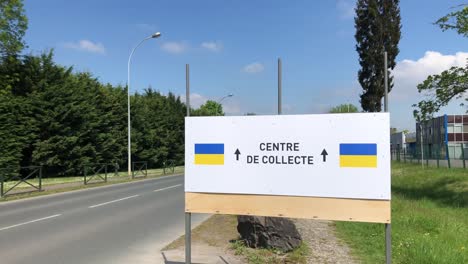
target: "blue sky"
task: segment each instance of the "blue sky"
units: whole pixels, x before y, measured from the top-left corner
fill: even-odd
[[[54,48],[56,62],[73,67],[77,70],[91,72],[103,82],[124,85],[127,81],[127,61],[131,50],[140,40],[156,31],[162,32],[161,38],[147,41],[136,52],[132,60],[132,92],[141,91],[150,85],[163,93],[170,91],[181,95],[185,93],[185,64],[190,63],[192,101],[196,107],[208,99],[218,100],[227,94],[233,93],[234,97],[224,100],[223,105],[228,115],[240,115],[251,111],[260,114],[275,114],[277,98],[276,91],[277,84],[276,67],[277,58],[281,56],[283,63],[283,91],[284,114],[324,113],[332,106],[348,102],[359,105],[360,86],[357,81],[358,57],[355,50],[353,10],[356,1],[349,0],[327,1],[261,1],[181,0],[163,1],[148,0],[118,1],[93,1],[25,0],[25,8],[30,24],[25,39],[29,47],[27,51],[35,54]],[[416,92],[416,85],[428,75],[437,73],[455,65],[464,65],[468,56],[468,40],[452,32],[443,32],[431,23],[463,1],[401,1],[402,31],[394,89],[390,94],[390,106],[392,125],[400,129],[415,129],[411,105],[423,98]],[[454,103],[443,111],[451,113],[462,113],[466,110]]]

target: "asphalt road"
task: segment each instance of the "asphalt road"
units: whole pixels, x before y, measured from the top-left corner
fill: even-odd
[[[184,209],[183,176],[174,176],[84,190],[19,201],[0,203],[0,264],[31,263],[62,263],[66,264],[81,263],[164,263],[159,252],[161,248],[184,232]],[[194,224],[207,217],[203,215],[193,215]]]

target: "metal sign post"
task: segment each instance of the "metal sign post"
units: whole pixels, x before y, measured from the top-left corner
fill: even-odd
[[[386,222],[385,227],[385,231],[386,251],[386,264],[391,264],[391,235],[391,224]],[[385,50],[384,55],[384,66],[385,70],[384,77],[385,92],[384,105],[384,111],[388,113],[388,72],[387,57],[387,53]]]
[[[278,115],[281,115],[282,113],[282,63],[281,58],[278,58]]]
[[[187,264],[191,264],[191,213],[186,211],[185,216],[185,263]],[[190,116],[190,97],[189,76],[189,64],[186,64],[186,98],[187,116]]]

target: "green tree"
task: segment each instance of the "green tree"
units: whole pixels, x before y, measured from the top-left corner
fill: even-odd
[[[223,109],[221,104],[217,102],[210,100],[208,100],[205,104],[201,105],[200,108],[193,110],[192,113],[193,116],[220,116],[224,115]]]
[[[184,120],[186,108],[179,98],[170,93],[166,96],[149,88],[141,95],[137,93],[132,98],[132,150],[132,159],[136,161],[147,161],[150,167],[161,167],[165,161],[172,160],[177,164],[183,164],[184,156]]]
[[[77,175],[82,172],[83,166],[90,163],[117,163],[123,166],[127,160],[126,152],[127,148],[127,91],[125,87],[103,84],[90,74],[85,72],[73,72],[72,68],[64,67],[55,63],[53,59],[53,51],[39,55],[11,56],[6,60],[0,60],[0,167],[17,166],[43,165],[48,176]],[[142,95],[136,94],[131,97],[132,105],[132,158],[137,161],[148,161],[150,166],[161,167],[164,161],[171,160],[181,166],[184,161],[184,119],[187,107],[172,93],[165,96],[148,88]],[[208,105],[201,112],[210,112],[212,107]]]
[[[360,97],[363,110],[369,112],[377,112],[381,111],[381,101],[384,95],[384,73],[390,69],[394,69],[396,62],[395,60],[399,52],[398,44],[401,36],[401,26],[400,17],[399,0],[358,0],[356,8],[355,27],[356,29],[355,38],[357,42],[356,47],[359,57],[359,61],[361,68],[358,73],[358,79],[363,91]],[[388,69],[384,69],[384,64],[383,57],[384,51],[387,51],[388,57]],[[388,91],[390,92],[393,86],[393,78],[389,73],[389,82]]]
[[[468,102],[468,97],[466,97],[466,93],[468,90],[468,59],[465,67],[453,67],[438,74],[428,76],[426,80],[425,80],[417,86],[419,93],[423,93],[429,98],[412,105],[416,108],[413,112],[416,119],[422,121],[427,120],[440,110],[441,107],[445,106],[454,99],[458,99],[465,98],[465,102]],[[439,25],[444,31],[448,29],[453,29],[463,36],[468,38],[468,5],[466,5],[460,10],[449,14],[439,19],[435,24]]]
[[[468,5],[464,4],[466,5],[459,5],[463,8],[462,9],[454,12],[452,12],[441,18],[434,23],[439,26],[443,31],[451,29],[457,31],[457,33],[465,37],[468,37]]]
[[[0,102],[0,168],[26,166],[30,165],[31,159],[31,153],[33,149],[33,145],[37,136],[37,123],[33,116],[34,107],[30,99],[22,97],[15,97],[10,95],[8,96],[2,96]]]
[[[355,113],[359,112],[358,108],[352,104],[342,104],[337,106],[336,106],[330,109],[329,112],[330,113]]]
[[[63,83],[47,86],[45,90],[37,94],[36,102],[38,106],[36,117],[39,128],[39,132],[32,158],[34,163],[46,166],[49,172],[59,175],[76,175],[82,172],[83,166],[92,163],[105,163],[116,162],[122,164],[125,160],[126,119],[125,102],[126,96],[125,91],[122,87],[113,88],[103,85],[89,73],[77,73],[65,79]]]
[[[24,49],[25,43],[23,39],[28,26],[28,22],[23,5],[22,0],[0,0],[0,54],[5,57],[6,56],[12,56],[16,55]]]

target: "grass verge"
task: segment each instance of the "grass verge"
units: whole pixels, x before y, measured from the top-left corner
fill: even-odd
[[[0,202],[15,200],[51,194],[91,188],[115,184],[118,183],[126,183],[145,179],[158,178],[163,176],[167,176],[183,174],[184,170],[183,166],[176,167],[173,174],[163,174],[163,169],[158,169],[148,170],[148,176],[144,178],[142,177],[132,179],[122,173],[118,176],[112,175],[113,176],[108,175],[108,180],[106,183],[102,182],[94,182],[87,185],[82,184],[83,182],[83,176],[56,178],[44,178],[42,181],[43,191],[39,192],[38,191],[24,192],[9,194],[2,198],[0,198]],[[21,191],[27,191],[29,186],[23,183],[13,189],[19,188],[17,189]],[[13,186],[14,182],[5,182],[5,190]],[[28,182],[30,182],[37,185],[38,183],[36,178]]]
[[[414,164],[392,163],[392,243],[393,263],[429,264],[428,263],[441,264],[468,263],[468,171],[462,169],[430,168],[422,169],[420,165]],[[380,224],[357,223],[347,222],[336,222],[337,235],[350,245],[353,253],[364,263],[385,263],[384,225]]]

